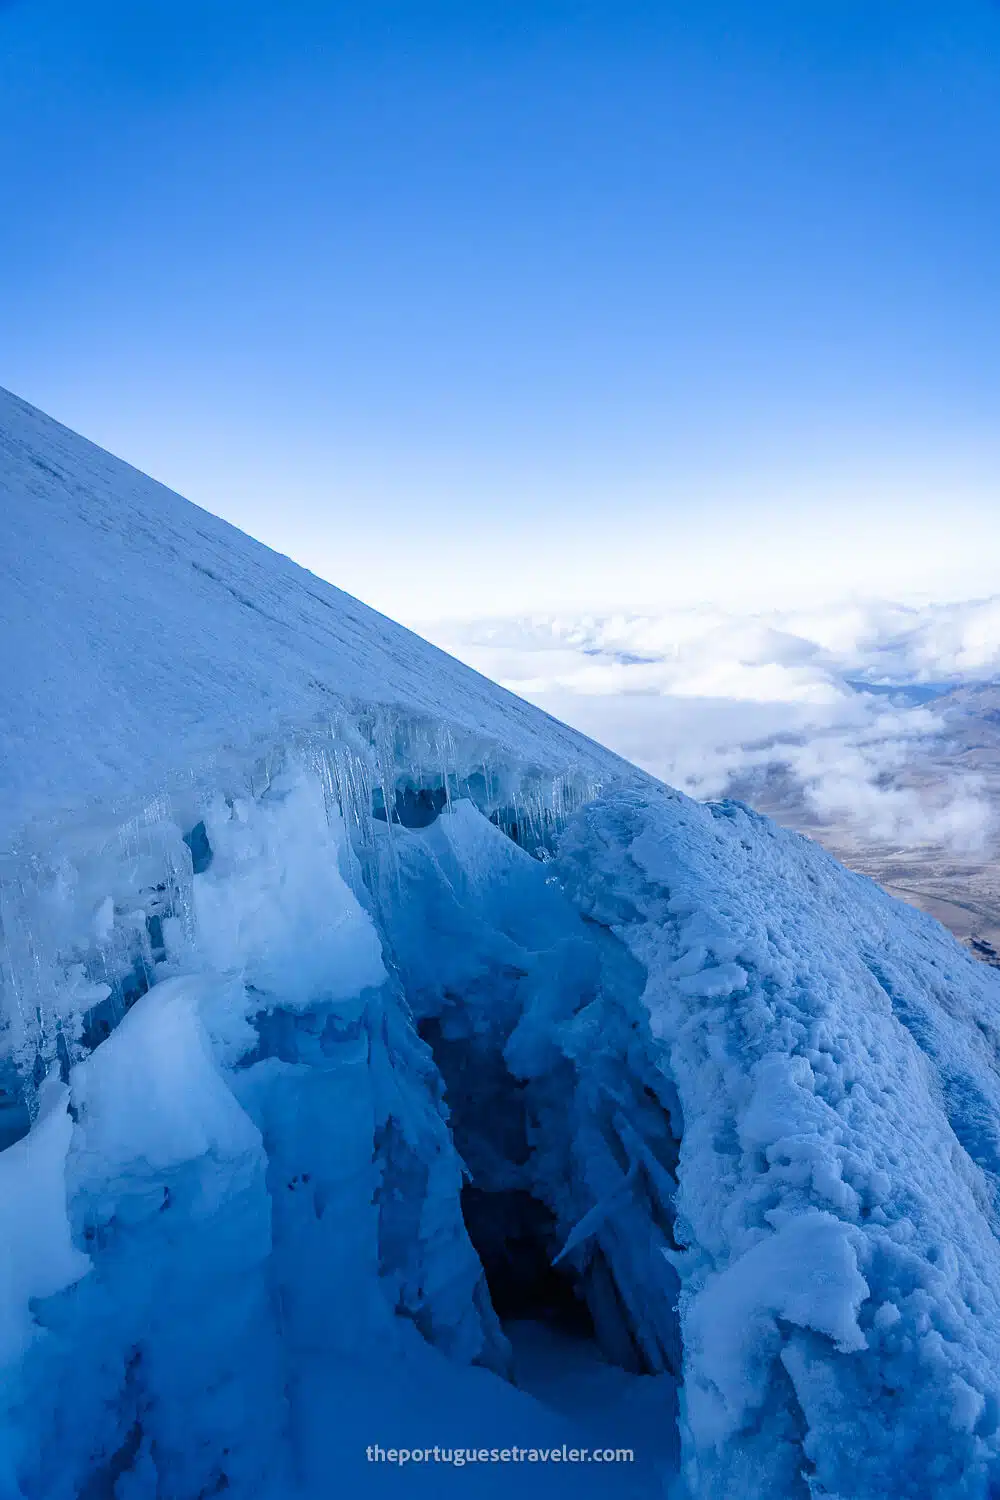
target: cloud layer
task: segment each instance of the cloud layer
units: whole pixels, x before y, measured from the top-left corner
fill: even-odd
[[[853,601],[816,610],[750,616],[702,608],[639,616],[539,616],[443,623],[423,630],[447,650],[696,797],[738,794],[803,826],[837,827],[846,838],[907,849],[930,844],[962,854],[984,853],[994,836],[994,815],[980,767],[972,771],[954,753],[954,719],[947,696],[953,689],[1000,678],[1000,597],[948,605],[906,606],[886,601]]]

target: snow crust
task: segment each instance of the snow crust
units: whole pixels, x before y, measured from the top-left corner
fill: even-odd
[[[6,621],[7,856],[0,879],[0,1372],[0,1500],[257,1500],[343,1494],[584,1495],[703,1497],[990,1497],[1000,1486],[1000,975],[972,960],[942,928],[737,803],[699,805],[643,776],[8,397],[3,397]],[[634,1445],[634,1463],[379,1466],[366,1447],[549,1446]]]
[[[25,823],[105,801],[116,814],[135,814],[144,799],[169,783],[175,788],[227,761],[242,767],[251,754],[311,728],[325,730],[340,717],[382,706],[476,740],[482,757],[489,745],[502,746],[504,759],[560,771],[576,765],[592,777],[626,774],[625,763],[394,623],[66,429],[0,388],[0,730],[0,849],[19,844]]]
[[[984,1495],[997,1480],[1000,1255],[996,1201],[1000,1094],[996,1068],[1000,992],[995,975],[969,958],[940,927],[843,869],[817,847],[732,803],[701,808],[680,797],[655,806],[627,797],[586,809],[563,843],[568,882],[591,917],[613,923],[649,974],[644,1000],[677,1090],[684,1123],[677,1173],[677,1234],[685,1369],[681,1400],[685,1481],[694,1494]]]

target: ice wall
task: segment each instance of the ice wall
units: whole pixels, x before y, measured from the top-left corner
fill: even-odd
[[[700,807],[663,789],[609,791],[497,760],[420,722],[376,717],[287,745],[248,775],[157,798],[123,828],[68,825],[55,858],[27,855],[3,891],[6,1074],[20,1089],[0,1163],[2,1421],[0,1495],[16,1500],[313,1495],[328,1481],[324,1442],[354,1443],[390,1389],[397,1423],[427,1406],[445,1368],[509,1374],[511,1354],[497,1316],[542,1318],[592,1335],[607,1360],[644,1375],[682,1444],[674,1495],[988,1496],[999,1481],[998,981],[931,922],[738,805]],[[463,1421],[506,1409],[499,1390],[471,1382]],[[356,1416],[324,1439],[329,1410],[339,1405]]]
[[[440,1072],[414,1025],[404,986],[385,941],[385,911],[400,900],[400,840],[418,838],[411,811],[429,802],[435,815],[463,787],[483,801],[474,818],[502,847],[516,848],[487,818],[519,819],[521,836],[541,844],[565,815],[566,789],[478,764],[461,773],[439,756],[429,769],[421,727],[399,728],[382,744],[367,724],[351,740],[299,743],[258,768],[250,782],[192,796],[180,808],[162,797],[123,829],[73,828],[47,868],[37,859],[5,891],[5,1040],[28,1134],[0,1154],[8,1190],[0,1210],[14,1262],[2,1291],[6,1488],[11,1496],[260,1494],[283,1494],[312,1480],[298,1470],[315,1372],[341,1368],[343,1385],[374,1350],[383,1369],[413,1361],[407,1325],[453,1361],[506,1371],[510,1356],[463,1219],[460,1195],[466,1170],[449,1133]]]
[[[220,873],[208,827],[226,842],[223,859],[243,841],[256,840],[261,870],[266,868],[267,793],[290,765],[308,773],[321,789],[326,816],[342,823],[337,856],[341,878],[376,911],[393,885],[395,864],[376,852],[376,836],[437,815],[445,800],[467,798],[529,850],[544,850],[575,810],[595,795],[600,783],[581,769],[558,775],[537,765],[503,762],[496,745],[399,712],[369,710],[281,742],[248,764],[208,764],[191,773],[185,786],[129,802],[123,820],[108,819],[106,810],[27,830],[0,864],[0,1059],[10,1059],[30,1098],[54,1060],[65,1071],[110,1031],[155,978],[172,971],[194,929],[195,876],[202,905],[213,902]],[[266,909],[273,893],[253,886],[265,876],[247,874],[241,893],[254,912],[222,911],[199,927],[207,961],[223,961],[219,946],[234,943],[232,924],[280,927],[287,913]],[[321,966],[331,955],[315,934],[316,907],[299,911],[292,899],[291,909],[310,939],[286,977],[295,984],[312,958]],[[293,857],[303,863],[290,878],[306,886],[330,850],[310,855],[305,845]],[[15,1078],[4,1074],[11,1130],[16,1129]],[[238,830],[248,808],[258,808],[253,832]],[[249,871],[252,851],[248,844],[238,858]]]

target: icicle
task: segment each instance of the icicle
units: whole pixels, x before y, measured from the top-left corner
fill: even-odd
[[[630,1192],[638,1174],[638,1163],[633,1163],[628,1172],[618,1186],[597,1203],[581,1218],[571,1231],[562,1248],[551,1262],[553,1266],[557,1265],[570,1253],[594,1235],[606,1221],[611,1213]]]

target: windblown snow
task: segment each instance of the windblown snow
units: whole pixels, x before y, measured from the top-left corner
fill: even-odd
[[[942,928],[738,803],[699,804],[675,793],[24,405],[0,393],[0,606],[4,632],[0,914],[0,1497],[4,1500],[307,1500],[336,1493],[721,1497],[984,1497],[1000,1493],[1000,975],[970,958]]]

